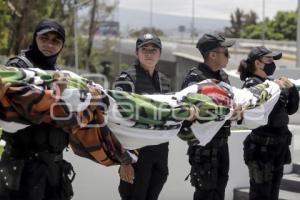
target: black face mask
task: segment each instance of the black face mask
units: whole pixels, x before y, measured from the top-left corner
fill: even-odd
[[[274,74],[276,67],[275,63],[273,61],[272,63],[266,64],[265,65],[263,71],[267,74],[265,75],[270,76]]]

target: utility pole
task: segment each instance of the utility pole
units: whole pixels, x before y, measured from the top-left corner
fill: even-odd
[[[191,31],[192,43],[194,43],[195,28],[195,0],[192,0],[192,16]]]
[[[266,33],[265,29],[266,31],[265,16],[265,0],[262,0],[262,21],[263,19],[262,26],[262,45],[266,44],[265,43],[265,31]]]
[[[74,51],[75,67],[75,72],[78,73],[78,43],[77,38],[78,40],[77,35],[78,35],[77,26],[77,20],[78,22],[77,11],[78,7],[77,0],[74,0],[74,7],[73,11],[74,17],[74,23],[73,21],[74,27],[73,26],[74,30]]]
[[[150,0],[150,28],[153,29],[153,0]]]
[[[121,69],[122,59],[122,39],[121,30],[120,28],[119,33],[118,46],[117,48],[119,48],[118,53],[119,51],[118,55],[118,58],[117,73],[120,73]],[[117,17],[120,24],[120,0],[115,0],[117,4],[117,9],[118,17]],[[121,24],[120,25],[121,27]]]
[[[297,52],[296,59],[297,57],[296,63],[296,67],[300,67],[300,0],[298,0],[298,6],[297,11],[298,9],[297,25]]]

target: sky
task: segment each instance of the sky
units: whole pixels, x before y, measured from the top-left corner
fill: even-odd
[[[296,10],[298,1],[296,0],[119,0],[120,4],[118,5],[123,8],[146,11],[146,12],[150,12],[151,8],[151,1],[152,1],[152,9],[153,13],[165,14],[187,16],[192,16],[192,7],[194,1],[195,7],[195,17],[226,19],[228,20],[230,15],[236,8],[240,8],[245,11],[254,10],[258,15],[260,20],[262,19],[263,7],[263,2],[265,2],[265,16],[271,18],[275,15],[277,11],[281,10],[285,11]]]

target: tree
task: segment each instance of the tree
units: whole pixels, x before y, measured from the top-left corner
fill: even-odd
[[[10,22],[9,20],[10,27],[9,36],[10,34],[8,49],[6,54],[19,54],[20,50],[26,48],[29,44],[32,39],[32,34],[36,25],[41,19],[46,18],[54,18],[61,22],[65,22],[66,16],[63,11],[66,6],[65,5],[73,1],[71,0],[46,0],[42,1],[30,0],[25,0],[21,1],[17,0],[7,0],[5,6],[11,10],[10,15]]]
[[[265,31],[265,38],[271,40],[296,40],[297,26],[297,15],[295,11],[278,11],[273,20],[265,19],[265,21],[259,23],[246,26],[244,28],[241,35],[242,38],[257,39],[261,39],[262,32]]]
[[[250,13],[246,13],[242,10],[238,8],[233,12],[235,13],[231,13],[230,18],[230,20],[231,26],[225,28],[225,35],[229,37],[233,37],[238,38],[240,37],[242,32],[244,28],[245,27],[252,24],[256,24],[258,22],[256,22],[258,17],[256,13],[253,11],[248,12]]]
[[[1,46],[0,53],[3,54],[7,54],[7,50],[9,45],[9,40],[11,25],[9,22],[10,22],[11,18],[12,17],[10,13],[14,11],[10,11],[9,7],[7,6],[7,2],[4,0],[0,0],[0,38],[0,48]]]
[[[136,38],[144,34],[148,33],[152,33],[158,36],[163,36],[164,34],[162,30],[152,27],[144,27],[141,29],[136,29],[130,30],[130,34],[129,32],[130,37],[132,37]]]
[[[239,37],[240,35],[240,31],[241,31],[243,26],[243,22],[244,12],[238,8],[237,8],[235,12],[234,13],[230,15],[230,19],[231,25],[232,25],[230,30],[231,30],[232,37]]]
[[[91,17],[89,23],[88,37],[88,41],[86,49],[85,60],[85,67],[90,69],[89,70],[89,71],[94,72],[96,72],[96,69],[90,63],[90,58],[92,53],[94,38],[95,35],[99,29],[101,22],[104,22],[111,14],[114,10],[118,4],[114,3],[113,5],[109,5],[103,2],[99,4],[97,0],[93,0],[93,3],[91,9]]]
[[[245,14],[244,17],[244,23],[243,25],[244,27],[249,25],[256,24],[257,24],[258,17],[257,13],[251,10],[250,11],[250,12]]]
[[[283,38],[283,39],[290,40],[296,40],[297,28],[297,13],[294,11],[280,11],[279,13],[278,11],[273,21],[272,22],[272,28],[274,32],[274,33],[278,33],[282,34]]]
[[[279,40],[283,40],[284,38],[282,34],[277,32],[274,32],[272,28],[272,23],[268,20],[264,22],[266,23],[259,22],[261,23],[249,25],[245,27],[241,35],[241,38],[256,39],[261,39],[263,31],[265,31],[265,37],[266,39]]]
[[[78,38],[79,43],[79,48],[80,60],[81,69],[87,66],[93,71],[97,71],[97,67],[101,61],[101,57],[110,57],[112,42],[108,41],[101,41],[101,48],[97,47],[94,47],[94,37],[98,32],[101,23],[110,17],[112,12],[116,6],[116,3],[111,4],[105,3],[110,1],[97,0],[93,0],[92,4],[85,4],[87,0],[45,0],[41,1],[31,0],[0,0],[0,53],[9,56],[12,54],[18,54],[21,49],[27,48],[30,44],[35,26],[41,19],[50,18],[57,20],[65,27],[66,33],[66,40],[64,45],[64,49],[61,54],[58,61],[59,65],[64,66],[75,66],[74,45],[74,24],[76,23],[74,17],[75,5],[83,5],[79,8],[89,8],[93,11],[91,17],[86,17],[92,12],[80,14],[84,15],[79,22],[83,31],[80,30],[81,33]]]

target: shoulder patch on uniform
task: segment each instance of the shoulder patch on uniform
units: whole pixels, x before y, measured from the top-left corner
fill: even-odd
[[[119,91],[123,91],[123,88],[121,87],[115,87],[114,89]]]
[[[246,83],[249,84],[253,84],[258,83],[258,81],[254,79],[250,78],[246,80]]]
[[[124,73],[123,73],[118,77],[120,78],[124,78],[128,77],[128,74]]]
[[[197,76],[198,74],[194,72],[192,72],[191,71],[190,76]]]

